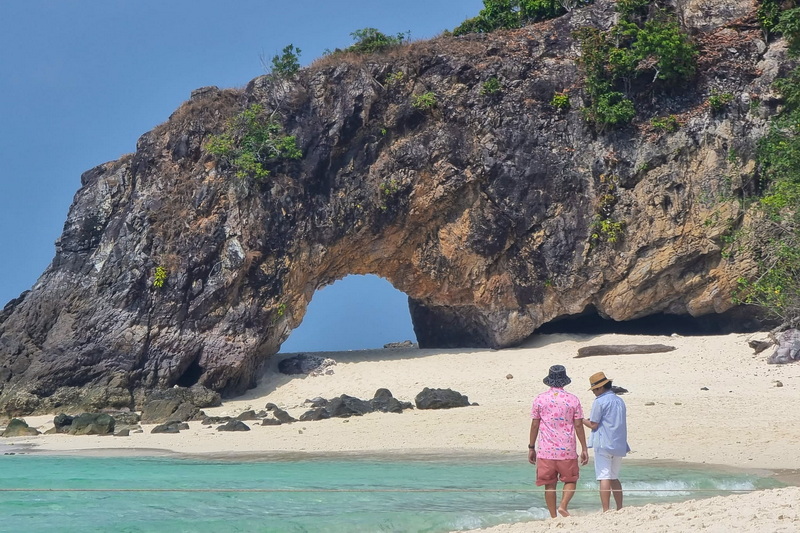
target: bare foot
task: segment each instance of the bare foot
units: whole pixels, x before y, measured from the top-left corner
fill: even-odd
[[[565,517],[569,517],[570,515],[570,514],[567,510],[562,508],[558,508],[558,512],[560,516]]]

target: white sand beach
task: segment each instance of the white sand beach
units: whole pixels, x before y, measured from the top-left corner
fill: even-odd
[[[408,410],[400,414],[374,413],[359,417],[269,426],[250,424],[251,431],[224,433],[195,421],[181,434],[150,434],[151,425],[128,437],[48,435],[2,439],[8,448],[36,453],[124,454],[182,453],[194,455],[265,456],[276,452],[322,454],[335,452],[355,454],[384,453],[413,454],[481,453],[504,454],[526,463],[530,401],[546,387],[541,383],[551,364],[564,364],[573,382],[567,389],[579,396],[587,413],[594,396],[588,389],[588,376],[600,370],[627,390],[630,460],[664,463],[687,462],[736,469],[755,469],[793,485],[800,485],[800,427],[793,415],[800,403],[800,364],[766,365],[771,350],[755,356],[747,344],[750,334],[699,337],[623,335],[540,335],[518,348],[502,350],[423,350],[408,348],[324,353],[337,362],[330,376],[287,376],[276,373],[277,362],[285,355],[274,356],[258,386],[240,398],[226,400],[221,407],[203,410],[209,415],[236,415],[248,409],[260,410],[270,401],[297,417],[308,409],[306,400],[317,397],[331,398],[345,394],[369,400],[378,388],[387,388],[400,400],[412,401],[424,387],[450,388],[468,396],[477,406],[445,410]],[[544,531],[567,528],[571,531],[777,531],[800,531],[800,487],[791,487],[682,503],[626,508],[619,512],[556,519],[552,521],[495,527],[486,531]],[[575,358],[579,347],[600,344],[658,344],[675,346],[674,352]],[[52,426],[52,416],[26,417],[27,423],[43,431]],[[592,468],[585,468],[582,476],[593,476]]]

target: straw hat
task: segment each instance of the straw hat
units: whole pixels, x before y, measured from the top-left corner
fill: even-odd
[[[612,380],[606,377],[603,372],[598,372],[594,374],[589,378],[590,384],[590,389],[588,390],[593,390],[603,386],[607,383],[611,382]]]
[[[565,367],[562,365],[554,365],[550,367],[548,376],[543,379],[543,383],[549,387],[562,388],[571,383],[571,379],[567,375]]]

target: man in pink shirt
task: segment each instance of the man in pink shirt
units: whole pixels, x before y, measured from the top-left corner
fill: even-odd
[[[579,468],[576,441],[576,435],[581,444],[580,465],[588,464],[588,454],[583,422],[583,412],[579,399],[574,395],[565,391],[564,387],[572,382],[563,365],[552,365],[543,383],[551,388],[546,392],[541,393],[534,399],[531,411],[531,423],[528,458],[529,462],[536,465],[537,478],[536,485],[545,487],[545,501],[552,518],[557,518],[557,513],[564,517],[569,516],[568,505],[574,494],[579,474]],[[559,479],[564,483],[560,505],[556,508],[556,490]]]

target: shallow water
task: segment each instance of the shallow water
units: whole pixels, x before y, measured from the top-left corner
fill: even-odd
[[[533,486],[534,469],[521,458],[429,457],[419,460],[317,458],[240,461],[137,457],[99,458],[31,455],[0,455],[0,531],[123,532],[344,532],[444,532],[547,518],[541,490]],[[771,478],[670,465],[646,466],[623,464],[623,481],[627,506],[716,496],[727,490],[747,490],[778,486]],[[585,467],[571,509],[575,515],[596,511],[599,506],[592,466]]]

